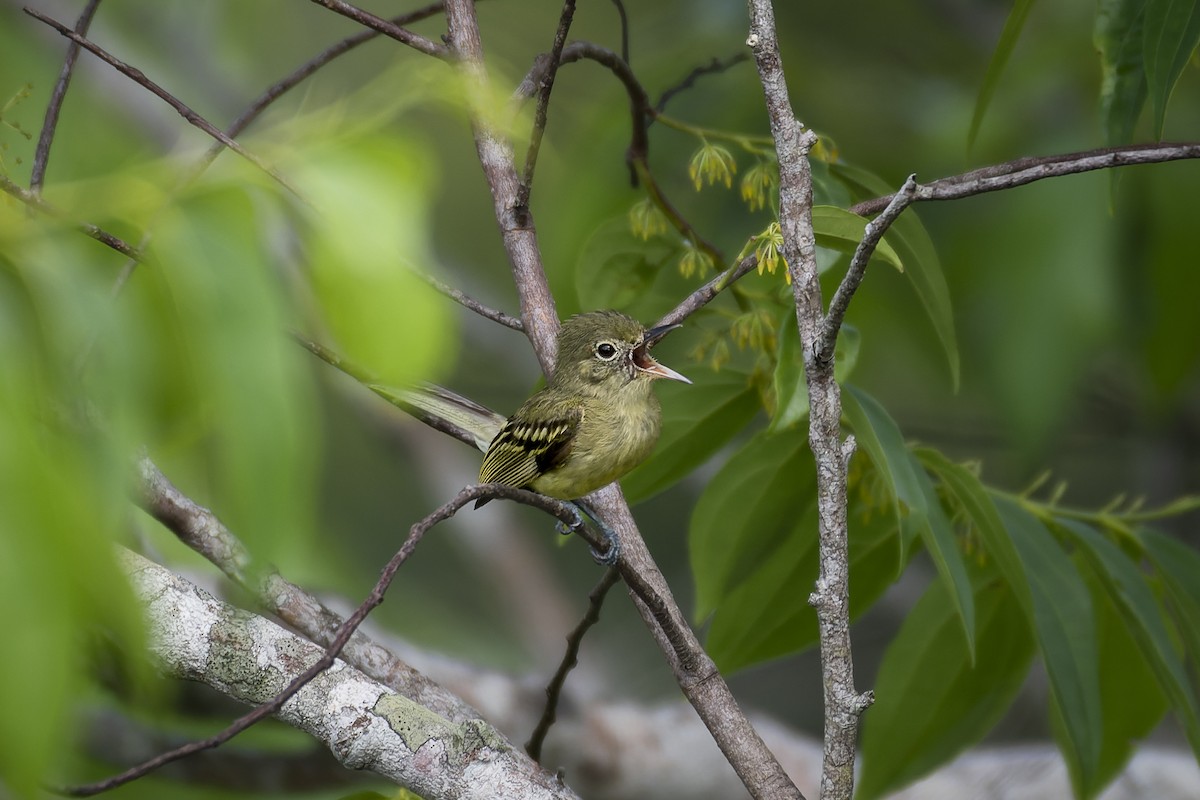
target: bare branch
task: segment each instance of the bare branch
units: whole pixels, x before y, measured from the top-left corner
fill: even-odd
[[[67,220],[64,212],[44,200],[32,191],[27,190],[13,182],[4,175],[0,175],[0,189],[34,209],[53,218]],[[135,261],[140,261],[143,257],[139,250],[118,237],[90,223],[73,222],[76,228],[90,237]]]
[[[521,320],[501,311],[489,307],[472,298],[461,291],[446,284],[433,276],[415,269],[414,274],[438,292],[485,318],[517,331],[524,332],[524,325]]]
[[[315,3],[356,22],[428,55],[441,59],[449,58],[449,49],[444,45],[436,43],[424,37],[407,30],[394,22],[389,21],[341,0],[311,0]]]
[[[64,36],[90,52],[163,100],[191,124],[261,169],[297,197],[301,197],[295,188],[280,174],[260,158],[247,150],[158,84],[149,79],[142,71],[120,60],[86,38],[55,20],[33,9],[25,7],[25,13],[51,27]]]
[[[655,325],[665,325],[678,324],[705,305],[726,288],[757,267],[757,255],[751,254],[733,267],[707,282],[681,301],[676,307],[661,318]]]
[[[327,48],[263,91],[224,132],[232,138],[238,135],[255,120],[277,99],[336,58],[383,34],[380,30],[368,29],[343,39]],[[443,11],[443,4],[440,0],[419,9],[391,18],[389,23],[398,27],[428,18]],[[196,170],[202,172],[224,149],[222,142],[215,142],[202,158]]]
[[[578,520],[578,513],[571,504],[526,491],[496,484],[484,484],[466,487],[452,499],[412,526],[405,541],[383,569],[377,582],[368,596],[339,627],[322,656],[289,682],[286,687],[272,698],[236,720],[217,734],[170,750],[105,780],[65,789],[63,793],[73,796],[91,796],[125,784],[143,776],[168,763],[198,752],[216,747],[230,740],[245,730],[279,711],[283,705],[315,677],[330,667],[370,612],[383,602],[386,592],[399,569],[410,557],[425,534],[436,525],[450,518],[467,503],[484,497],[510,499],[545,510],[571,526]],[[596,536],[596,545],[603,541]]]
[[[840,439],[841,402],[831,360],[815,359],[822,334],[823,312],[812,222],[812,176],[807,153],[817,139],[811,130],[804,130],[792,111],[777,40],[771,0],[749,0],[750,30],[747,45],[751,48],[763,89],[780,171],[780,225],[792,287],[800,339],[803,346],[810,407],[809,442],[817,466],[820,570],[814,597],[818,617],[824,690],[825,738],[820,797],[829,800],[848,800],[852,795],[859,715],[866,703],[854,690],[849,621],[849,573],[846,470]]]
[[[72,76],[79,51],[79,44],[72,41],[68,46],[63,65],[48,104],[43,124],[36,148],[34,160],[31,171],[30,188],[35,195],[40,195],[48,163],[50,148],[54,137],[61,108]],[[99,4],[100,0],[90,0],[75,24],[75,31],[82,36],[86,34]]]
[[[276,713],[280,719],[320,740],[347,769],[368,769],[431,800],[492,800],[497,796],[535,800],[578,800],[578,795],[504,739],[491,726],[477,719],[455,724],[402,697],[341,661],[304,686]],[[238,701],[256,705],[272,697],[283,683],[294,685],[329,659],[321,648],[274,624],[225,603],[160,566],[128,551],[119,551],[119,558],[147,612],[150,649],[162,671],[175,678],[204,682]]]
[[[838,335],[849,304],[864,277],[868,262],[888,229],[900,215],[914,200],[917,187],[915,175],[910,175],[899,192],[893,196],[891,201],[880,215],[867,223],[863,237],[856,249],[846,273],[831,300],[829,310],[824,320],[819,339],[814,343],[816,348],[815,357],[818,362],[827,362],[833,359]]]
[[[629,28],[627,15],[623,0],[612,0],[612,1],[618,12],[621,30],[621,59],[628,64],[630,62],[629,45]]]
[[[610,568],[589,594],[589,606],[583,618],[567,637],[567,646],[560,664],[545,691],[547,701],[542,714],[525,747],[527,753],[534,760],[540,762],[543,745],[547,734],[555,721],[557,708],[568,673],[578,664],[578,655],[585,633],[598,621],[604,600],[608,592],[620,579],[620,573],[614,568]]]
[[[914,201],[951,200],[1021,186],[1047,178],[1117,167],[1200,158],[1200,143],[1194,142],[1160,143],[1103,148],[1067,154],[1025,158],[985,167],[917,186]],[[862,216],[869,216],[879,212],[893,199],[894,194],[856,204],[850,210]]]
[[[518,210],[528,210],[529,201],[537,158],[547,121],[548,104],[562,53],[575,11],[575,0],[565,0],[546,68],[538,86],[534,125],[532,130],[522,179],[518,190],[517,201]]]
[[[693,87],[698,79],[705,75],[721,73],[740,63],[749,60],[749,54],[743,50],[724,59],[713,58],[708,64],[697,67],[692,70],[677,84],[665,90],[660,96],[654,107],[655,111],[659,113],[663,112],[668,102],[676,95]]]

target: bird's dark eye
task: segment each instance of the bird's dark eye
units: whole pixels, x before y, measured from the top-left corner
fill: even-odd
[[[617,349],[612,343],[606,342],[602,342],[596,345],[595,352],[602,360],[610,360],[617,355]]]

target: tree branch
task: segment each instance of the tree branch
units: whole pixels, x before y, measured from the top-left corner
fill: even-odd
[[[0,189],[34,209],[55,219],[67,220],[66,214],[56,207],[45,201],[37,194],[18,185],[5,176],[0,174]],[[143,257],[139,250],[118,237],[91,223],[71,222],[79,231],[135,261],[141,261]]]
[[[565,0],[545,71],[538,85],[534,123],[527,152],[523,176],[517,193],[517,207],[519,212],[528,210],[533,178],[541,142],[547,123],[548,104],[559,65],[561,56],[575,11],[575,0]]]
[[[506,313],[489,307],[465,294],[462,291],[448,285],[433,276],[419,270],[412,270],[414,274],[436,291],[485,318],[517,331],[524,332],[524,325],[521,320]]]
[[[661,573],[647,549],[618,486],[614,484],[585,498],[617,533],[623,546],[617,566],[635,598],[635,604],[673,667],[675,679],[754,798],[793,797],[800,796],[773,755],[766,748],[678,608]],[[498,136],[487,118],[485,102],[487,81],[478,26],[470,0],[447,0],[450,43],[466,76],[477,150],[493,196],[496,216],[502,232],[521,301],[523,322],[544,370],[548,375],[553,369],[558,319],[542,266],[531,219],[523,230],[514,224],[514,206],[517,182],[509,145]]]
[[[301,197],[298,191],[280,174],[263,160],[246,149],[165,89],[150,79],[140,70],[115,57],[91,41],[53,19],[33,9],[25,7],[25,13],[51,27],[70,40],[88,51],[164,101],[189,123],[232,150],[263,171],[297,197]]]
[[[817,359],[822,336],[823,312],[812,222],[812,178],[807,152],[817,139],[811,130],[804,130],[792,111],[776,35],[774,16],[770,0],[749,0],[750,32],[747,43],[753,53],[764,94],[780,170],[780,224],[792,287],[800,338],[803,347],[810,408],[809,444],[817,465],[820,572],[812,599],[818,615],[825,700],[824,758],[820,796],[829,800],[848,800],[852,795],[859,715],[869,702],[869,695],[859,695],[854,688],[849,622],[849,573],[846,470],[840,438],[841,400],[832,359]]]
[[[944,178],[916,187],[914,201],[933,201],[957,199],[1017,187],[1047,178],[1117,167],[1200,158],[1200,142],[1160,143],[1111,147],[1058,155],[1025,158],[981,168],[957,175]],[[871,216],[884,208],[896,195],[889,195],[859,203],[851,207],[851,211],[862,216]]]
[[[914,175],[910,175],[880,215],[867,223],[862,240],[856,248],[847,271],[830,302],[829,310],[823,322],[819,337],[815,344],[815,359],[820,362],[828,362],[833,359],[837,338],[851,299],[861,283],[869,261],[886,232],[904,210],[914,201],[917,184]]]
[[[394,22],[389,21],[341,0],[311,0],[315,3],[358,23],[426,54],[441,59],[447,59],[451,53],[445,45],[436,43],[424,37],[407,30]]]
[[[749,54],[744,51],[740,51],[722,60],[714,57],[708,64],[697,67],[692,70],[677,84],[663,91],[654,107],[655,112],[662,113],[669,101],[676,95],[693,87],[698,79],[704,75],[721,73],[749,59]]]
[[[671,325],[680,323],[709,302],[725,289],[757,267],[757,256],[752,254],[742,259],[737,265],[725,271],[691,293],[672,310],[663,316],[655,325]]]
[[[533,760],[541,762],[543,745],[547,734],[555,721],[557,709],[568,674],[578,664],[578,655],[583,639],[587,632],[599,619],[604,600],[609,590],[620,581],[620,574],[615,568],[609,568],[600,581],[589,594],[589,606],[583,618],[567,637],[567,647],[559,666],[545,690],[546,702],[542,714],[525,747],[526,752]]]
[[[123,550],[121,560],[147,610],[151,648],[165,671],[177,678],[202,681],[246,703],[263,703],[242,720],[262,714],[266,709],[325,743],[344,765],[352,769],[370,769],[432,800],[467,798],[493,800],[496,796],[545,800],[575,800],[577,795],[513,747],[487,725],[476,720],[455,724],[399,696],[340,661],[335,667],[333,655],[269,622],[232,607],[138,555]],[[91,787],[78,787],[72,794],[90,794]]]
[[[56,130],[60,112],[72,76],[79,51],[79,44],[73,41],[68,46],[63,65],[47,106],[45,117],[36,147],[34,161],[31,169],[30,190],[36,195],[40,195],[48,163],[50,149]],[[81,35],[86,35],[100,0],[90,0],[76,22],[75,31]]]

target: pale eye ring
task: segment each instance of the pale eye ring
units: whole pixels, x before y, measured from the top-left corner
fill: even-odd
[[[614,344],[605,341],[598,343],[595,347],[595,352],[597,356],[603,360],[608,361],[616,357],[618,350]]]

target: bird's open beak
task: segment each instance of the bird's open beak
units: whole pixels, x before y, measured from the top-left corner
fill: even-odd
[[[645,332],[643,344],[636,348],[633,353],[633,360],[636,367],[642,372],[654,378],[665,378],[689,384],[693,382],[683,375],[656,361],[649,353],[649,348],[658,342],[670,331],[682,326],[675,324],[655,327]]]

